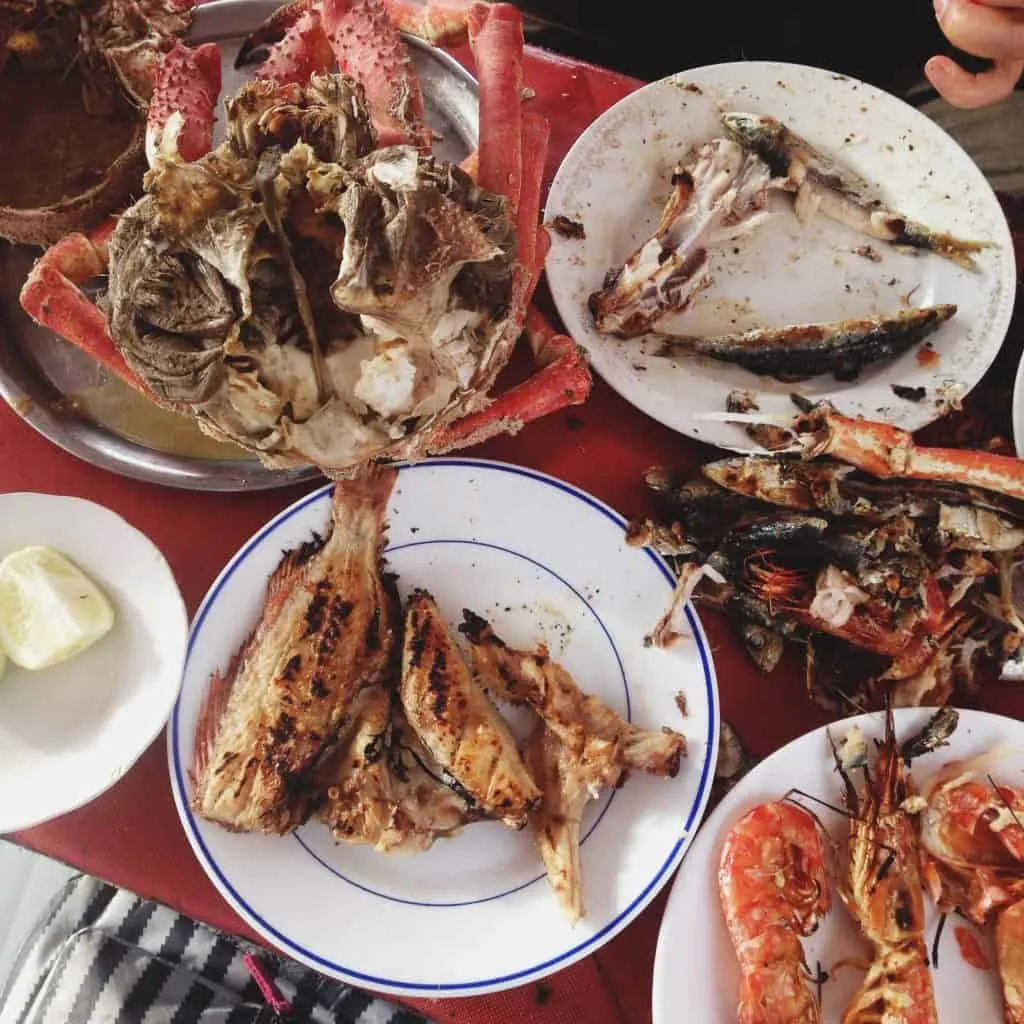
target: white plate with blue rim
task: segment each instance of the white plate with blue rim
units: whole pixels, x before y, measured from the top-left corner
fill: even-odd
[[[469,996],[515,987],[560,970],[597,950],[626,926],[670,879],[701,819],[714,773],[719,721],[716,684],[710,653],[698,617],[688,608],[689,632],[671,651],[645,647],[644,640],[672,597],[674,575],[660,556],[625,544],[623,517],[589,495],[549,476],[505,463],[451,458],[402,467],[388,508],[389,539],[385,557],[403,597],[418,586],[431,590],[451,628],[467,607],[489,619],[508,642],[528,648],[543,640],[581,686],[644,728],[672,727],[687,736],[688,756],[672,781],[634,774],[621,789],[591,802],[583,823],[582,865],[586,916],[570,928],[550,888],[528,829],[517,833],[495,822],[476,823],[424,853],[391,857],[334,841],[326,827],[314,820],[287,837],[232,833],[193,816],[189,775],[197,715],[212,672],[224,669],[260,614],[266,581],[286,550],[324,530],[329,520],[330,486],[314,491],[280,514],[244,545],[214,582],[193,623],[181,694],[169,728],[169,761],[175,800],[189,841],[214,884],[245,921],[281,952],[339,980],[400,996]]]

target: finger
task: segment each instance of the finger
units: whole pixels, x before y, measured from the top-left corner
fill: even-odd
[[[971,0],[969,1],[979,6],[1024,10],[1024,0]]]
[[[1024,70],[1024,61],[997,62],[993,69],[980,74],[972,74],[966,71],[948,57],[937,56],[930,59],[925,66],[926,76],[940,95],[952,105],[964,109],[973,109],[994,104],[1007,98],[1013,91]]]
[[[1024,56],[1024,9],[1014,9],[990,7],[967,0],[935,0],[936,15],[942,30],[951,43],[961,50],[974,56],[996,60],[1015,60]]]

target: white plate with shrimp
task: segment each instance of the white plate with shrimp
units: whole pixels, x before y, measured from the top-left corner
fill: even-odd
[[[847,843],[849,819],[814,800],[842,807],[842,782],[834,770],[828,732],[838,744],[854,725],[860,729],[873,764],[875,753],[873,740],[884,738],[885,714],[875,713],[841,721],[798,738],[762,762],[729,793],[702,826],[675,883],[662,922],[655,963],[653,994],[653,1024],[676,1024],[680,1007],[685,1006],[687,1019],[708,1024],[736,1021],[741,976],[720,903],[719,865],[728,832],[753,807],[782,799],[796,787],[793,798],[814,814],[834,842]],[[1003,1021],[1003,1007],[990,926],[981,929],[957,915],[946,921],[938,942],[938,966],[930,970],[940,1022]],[[909,775],[919,791],[946,763],[988,756],[979,771],[983,784],[988,772],[999,784],[1019,786],[1024,782],[1024,723],[992,714],[963,710],[947,745],[913,760]],[[870,949],[832,885],[832,906],[813,935],[802,941],[806,960],[812,972],[819,967],[829,976],[820,986],[823,1022],[840,1022],[862,979]],[[935,709],[914,709],[895,711],[896,738],[901,743],[926,726]],[[933,951],[940,914],[926,895],[924,936],[929,952]],[[988,965],[987,969],[969,964],[964,956]],[[700,939],[695,942],[695,922],[700,922]],[[918,1024],[918,1017],[908,1016],[904,1024]],[[850,773],[859,787],[859,772]]]
[[[796,392],[813,401],[829,398],[842,412],[915,430],[930,422],[977,383],[998,352],[1008,326],[1016,290],[1013,246],[1004,213],[981,171],[951,137],[919,111],[870,85],[816,68],[781,63],[749,61],[693,69],[649,85],[626,97],[591,124],[567,155],[551,187],[545,217],[549,225],[557,215],[582,223],[585,238],[571,238],[554,231],[546,271],[558,310],[570,334],[586,348],[595,369],[623,397],[661,423],[700,440],[741,451],[755,447],[740,425],[719,419],[734,388],[753,392],[762,413],[789,418],[795,412],[789,394]],[[698,336],[720,336],[755,328],[826,322],[950,303],[959,309],[925,344],[913,344],[899,355],[867,365],[855,381],[840,383],[827,374],[791,384],[702,356],[656,356],[657,343],[639,338],[624,341],[597,331],[587,303],[607,275],[652,235],[671,188],[672,169],[696,147],[725,134],[718,118],[727,110],[773,116],[828,157],[862,178],[889,208],[939,231],[992,244],[977,255],[976,273],[932,253],[908,254],[819,214],[804,227],[795,215],[792,197],[777,192],[768,199],[774,214],[747,235],[709,247],[711,286],[698,294],[690,309],[657,325]],[[897,396],[891,385],[910,389]]]
[[[676,777],[668,780],[636,772],[620,790],[605,790],[587,806],[580,830],[584,917],[571,926],[551,891],[529,827],[517,832],[495,821],[480,821],[421,853],[384,855],[367,846],[339,843],[316,818],[285,836],[232,832],[197,816],[190,807],[196,726],[213,671],[223,671],[261,613],[268,578],[286,551],[324,531],[330,520],[331,488],[318,489],[281,513],[245,544],[216,579],[193,621],[180,697],[167,732],[172,790],[187,837],[212,882],[248,924],[289,957],[352,984],[398,995],[434,997],[466,996],[515,987],[562,969],[595,951],[627,925],[672,877],[701,819],[714,773],[719,728],[716,681],[706,640],[693,608],[688,609],[689,634],[671,652],[645,646],[644,637],[659,618],[675,586],[675,577],[659,555],[627,545],[623,518],[592,497],[550,476],[503,463],[449,458],[401,467],[387,506],[388,544],[383,555],[403,597],[421,586],[431,591],[452,633],[466,607],[485,617],[511,645],[532,647],[543,640],[580,686],[644,729],[670,727],[686,737],[687,754]]]

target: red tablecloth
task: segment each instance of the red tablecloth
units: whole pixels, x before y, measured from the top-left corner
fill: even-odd
[[[230,495],[173,491],[127,480],[81,463],[43,440],[0,403],[0,491],[39,490],[82,496],[114,509],[159,544],[175,573],[190,610],[194,610],[222,566],[249,535],[308,488]],[[19,842],[231,932],[253,936],[214,889],[188,847],[173,805],[166,764],[165,741],[162,736],[118,785],[84,809],[12,837]],[[649,464],[666,463],[694,471],[714,450],[673,433],[637,411],[599,381],[585,406],[531,425],[514,438],[500,438],[475,449],[474,455],[504,459],[544,471],[589,491],[627,515],[647,510],[647,498],[639,475]],[[664,892],[632,925],[597,954],[541,983],[498,995],[457,1000],[415,1000],[419,1009],[438,1020],[474,1024],[520,1021],[642,1024],[650,1019],[650,990],[657,933],[665,898]],[[759,675],[739,648],[729,625],[711,614],[703,616],[716,663],[723,713],[756,756],[763,756],[827,719],[803,693],[802,672],[794,659],[767,678]],[[528,49],[525,81],[536,92],[530,107],[550,117],[553,127],[547,175],[548,183],[574,139],[597,115],[642,83],[539,50]],[[1020,350],[1018,322],[1003,357],[990,374],[983,424],[958,416],[960,432],[1008,432],[1009,391]],[[1024,714],[1024,690],[994,685],[982,697],[989,710]],[[1011,220],[1024,227],[1024,209],[1012,209]]]

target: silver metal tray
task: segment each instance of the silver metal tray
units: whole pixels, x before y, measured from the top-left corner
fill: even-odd
[[[18,293],[39,250],[0,242],[0,394],[21,418],[56,445],[91,464],[128,477],[179,488],[210,491],[233,491],[282,487],[319,476],[314,468],[271,470],[236,446],[218,443],[202,434],[194,423],[184,417],[158,409],[70,344],[34,324],[18,306]],[[429,126],[438,134],[434,152],[444,158],[459,161],[476,147],[478,124],[477,85],[472,76],[446,53],[415,39],[407,38],[423,90]],[[280,5],[278,0],[215,0],[199,8],[189,42],[218,41],[223,55],[223,97],[232,93],[251,75],[252,67],[236,70],[232,64],[244,37]]]

